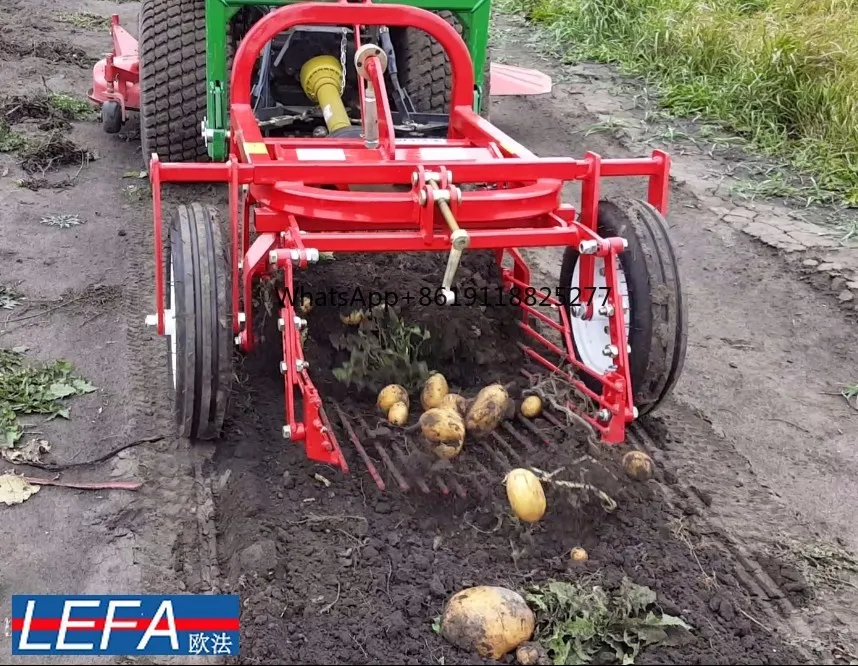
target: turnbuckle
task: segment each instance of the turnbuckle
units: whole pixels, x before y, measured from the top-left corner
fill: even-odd
[[[449,205],[450,197],[455,195],[460,203],[462,195],[461,190],[452,185],[451,172],[447,173],[449,183],[448,188],[443,189],[439,187],[438,182],[440,174],[433,172],[426,172],[425,175],[427,188],[431,189],[433,201],[440,211],[451,232],[451,248],[442,284],[441,290],[445,300],[445,305],[453,305],[455,301],[455,294],[452,290],[453,282],[464,250],[469,246],[470,240],[468,232],[459,226]],[[426,191],[422,191],[419,197],[421,206],[426,204],[428,197]]]

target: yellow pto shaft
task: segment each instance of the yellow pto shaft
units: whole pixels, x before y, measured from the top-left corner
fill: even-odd
[[[318,103],[321,108],[329,133],[352,126],[340,95],[340,84],[343,73],[342,68],[338,59],[329,55],[321,55],[308,60],[302,67],[300,73],[300,81],[303,91],[311,101]]]

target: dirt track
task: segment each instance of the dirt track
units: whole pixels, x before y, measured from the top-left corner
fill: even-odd
[[[62,470],[63,481],[142,480],[141,490],[76,490],[46,486],[23,504],[0,509],[0,587],[6,618],[11,593],[70,592],[82,593],[236,591],[242,595],[242,654],[237,663],[391,663],[474,663],[431,631],[447,595],[467,585],[500,583],[517,587],[584,571],[597,575],[608,590],[618,589],[623,575],[658,592],[660,607],[692,624],[696,638],[690,646],[647,649],[635,663],[823,663],[857,654],[858,606],[849,568],[836,568],[829,548],[858,552],[858,534],[852,517],[857,500],[854,412],[836,392],[857,378],[852,301],[842,296],[849,277],[819,272],[831,252],[847,267],[854,256],[809,233],[781,204],[733,202],[714,186],[743,156],[722,150],[712,157],[691,142],[664,144],[670,124],[642,126],[631,94],[602,67],[560,67],[537,53],[520,26],[498,17],[494,58],[550,72],[556,88],[548,98],[496,98],[492,122],[539,155],[633,156],[667,144],[675,160],[670,220],[681,261],[691,321],[688,360],[674,399],[658,417],[634,429],[630,443],[650,450],[660,466],[659,483],[633,484],[613,478],[610,451],[581,466],[581,477],[607,491],[620,505],[612,515],[590,498],[528,530],[510,523],[498,485],[465,478],[469,500],[394,489],[382,496],[351,451],[352,476],[344,477],[305,462],[302,450],[282,441],[282,389],[276,346],[247,358],[222,451],[192,450],[173,439],[162,342],[142,322],[153,307],[150,214],[147,181],[130,177],[142,164],[133,123],[124,139],[105,135],[96,122],[74,122],[70,138],[96,159],[45,172],[49,180],[76,177],[68,188],[33,191],[15,184],[27,175],[11,153],[0,156],[0,285],[12,286],[28,300],[0,315],[0,348],[27,345],[31,358],[69,360],[99,391],[71,401],[71,419],[37,425],[54,447],[45,459],[61,465],[96,459],[122,444],[150,437],[164,440],[125,450],[105,463]],[[110,45],[107,31],[75,28],[61,19],[63,12],[117,13],[134,34],[137,5],[77,0],[8,0],[0,17],[0,84],[9,93],[59,92],[82,98],[89,84],[90,66]],[[511,377],[509,368],[470,349],[447,350],[465,357],[458,380],[464,389]],[[560,253],[531,252],[538,287],[556,284]],[[312,369],[326,363],[324,312],[310,314]],[[579,460],[582,452],[549,428],[549,440],[559,447],[546,466]],[[793,234],[784,255],[754,238],[762,227]],[[64,229],[39,223],[48,215],[78,215],[83,224]],[[605,194],[643,196],[643,183],[610,183]],[[567,551],[580,543],[590,552],[590,562],[570,570]],[[624,132],[592,132],[607,117],[623,120]],[[422,272],[433,285],[444,272],[441,258]],[[39,121],[25,120],[15,128],[42,136]],[[497,325],[469,317],[468,323],[493,334]],[[415,271],[392,262],[379,272]],[[29,468],[26,474],[46,478],[56,472]],[[487,311],[501,320],[510,315],[506,307]],[[329,488],[312,478],[317,471],[333,482]],[[2,636],[0,651],[8,655],[9,636]]]

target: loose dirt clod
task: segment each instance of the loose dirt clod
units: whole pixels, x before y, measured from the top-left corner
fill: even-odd
[[[33,57],[41,58],[53,63],[66,63],[76,65],[83,68],[91,67],[95,61],[82,49],[71,45],[65,42],[53,41],[20,41],[12,40],[6,37],[0,36],[0,56],[16,58]]]

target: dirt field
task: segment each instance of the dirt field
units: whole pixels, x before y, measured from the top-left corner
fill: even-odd
[[[666,146],[675,159],[670,218],[689,304],[690,336],[684,374],[668,406],[631,430],[628,444],[649,451],[659,466],[656,481],[631,483],[618,467],[621,450],[592,450],[582,432],[539,419],[537,435],[516,421],[504,447],[466,451],[459,462],[403,492],[388,473],[381,494],[334,416],[338,404],[354,424],[375,425],[374,393],[343,388],[330,373],[345,359],[332,342],[348,330],[338,321],[342,310],[317,305],[309,315],[308,360],[352,469],[348,477],[307,461],[301,448],[282,439],[283,388],[276,342],[258,350],[236,368],[239,379],[223,446],[190,448],[174,437],[163,343],[143,321],[154,310],[150,200],[133,121],[120,137],[107,135],[60,93],[81,101],[89,85],[91,66],[111,44],[104,19],[114,12],[136,34],[137,4],[85,0],[6,0],[0,19],[0,175],[0,347],[26,362],[66,360],[95,389],[68,400],[69,419],[30,419],[21,443],[42,437],[52,445],[39,467],[2,462],[2,470],[66,482],[141,481],[139,490],[43,487],[25,502],[0,508],[0,603],[8,619],[11,593],[109,593],[238,592],[242,599],[241,663],[480,663],[432,631],[449,595],[469,585],[501,584],[547,598],[541,586],[551,579],[601,585],[609,595],[622,595],[628,581],[656,592],[656,610],[679,617],[692,628],[690,641],[642,648],[635,664],[716,664],[854,663],[858,661],[857,530],[852,518],[857,501],[854,409],[839,392],[858,379],[854,310],[858,250],[837,244],[828,210],[794,209],[782,202],[733,199],[724,184],[761,165],[698,126],[659,119],[640,106],[640,92],[601,67],[560,64],[538,50],[542,40],[508,17],[497,16],[492,50],[496,60],[540,69],[554,76],[555,88],[549,97],[494,99],[491,121],[540,156],[635,156]],[[409,307],[404,314],[431,331],[434,363],[466,394],[490,382],[523,384],[514,336],[515,307],[488,303],[484,308]],[[351,258],[321,264],[306,275],[308,289],[394,289],[400,293],[440,286],[445,258]],[[594,485],[618,503],[610,512],[594,493],[549,491],[547,519],[529,528],[511,519],[501,483],[503,468],[524,461],[546,470],[570,466],[574,480]],[[561,252],[529,251],[536,287],[556,287]],[[478,288],[493,279],[485,258],[470,254],[464,278]],[[609,182],[605,195],[645,196],[643,182]],[[171,200],[217,200],[215,188],[169,192]],[[611,663],[614,653],[606,643],[593,642],[592,662]],[[588,549],[587,563],[571,563],[568,551],[577,545]],[[383,442],[393,451],[390,434],[378,430],[364,442]],[[420,456],[400,442],[407,465],[420,465]],[[9,656],[10,634],[0,636],[0,652]]]

